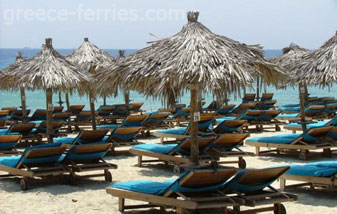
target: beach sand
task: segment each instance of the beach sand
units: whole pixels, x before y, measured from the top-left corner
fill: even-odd
[[[93,178],[81,181],[75,186],[54,184],[48,185],[38,185],[26,191],[21,191],[19,184],[19,178],[0,178],[0,214],[19,213],[107,213],[111,214],[118,213],[118,199],[106,193],[104,189],[112,184],[105,181],[104,178]],[[107,161],[118,165],[118,169],[114,170],[110,170],[112,174],[113,182],[133,180],[146,180],[163,181],[168,179],[177,178],[173,174],[172,167],[167,167],[161,164],[139,167],[136,166],[137,160],[136,156],[127,156],[110,156],[106,157]],[[316,213],[333,214],[337,213],[337,190],[327,190],[325,189],[311,190],[307,188],[297,188],[288,191],[292,193],[298,194],[298,201],[294,202],[285,203],[287,213]],[[267,155],[269,156],[250,157],[246,157],[247,164],[248,168],[261,168],[286,164],[299,163],[305,162],[298,160],[297,156],[287,156]],[[134,211],[126,213],[164,213],[158,210],[152,210],[146,209],[143,211]],[[251,134],[251,136],[264,136],[287,132],[283,130],[280,132],[266,132],[259,134]],[[150,139],[140,139],[141,142],[151,143],[158,142],[159,144],[159,139],[152,138]],[[244,146],[242,149],[246,151],[254,152],[254,147]],[[326,160],[318,156],[309,159],[313,161]],[[275,182],[273,186],[279,189],[279,182]],[[127,201],[127,203],[138,203],[134,201]],[[170,210],[166,213],[175,213]],[[335,153],[333,159],[337,158]]]

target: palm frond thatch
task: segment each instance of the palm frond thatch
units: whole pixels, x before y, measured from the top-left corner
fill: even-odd
[[[310,52],[308,49],[303,48],[299,46],[294,43],[291,43],[289,47],[286,47],[282,49],[283,53],[281,56],[270,59],[271,62],[276,64],[284,68],[286,72],[287,70],[288,72],[289,67],[297,60],[301,58],[304,54],[306,54]]]
[[[72,63],[68,61],[61,55],[56,51],[53,48],[51,44],[51,39],[48,40],[50,44],[43,45],[41,50],[36,56],[31,59],[8,68],[8,72],[11,72],[11,75],[3,76],[1,79],[1,84],[7,85],[8,88],[15,87],[22,87],[30,89],[45,89],[49,88],[57,90],[67,90],[78,87],[80,84],[88,82],[90,79],[84,74],[80,72],[78,67]]]
[[[104,94],[112,93],[116,91],[118,86],[121,82],[125,82],[130,89],[139,91],[149,96],[159,97],[166,99],[173,94],[179,95],[183,94],[189,83],[196,83],[200,84],[205,92],[212,92],[219,97],[224,97],[227,91],[234,92],[238,92],[241,86],[250,84],[255,74],[264,74],[269,81],[275,81],[273,73],[283,74],[278,67],[264,59],[258,46],[249,46],[220,35],[216,35],[203,25],[197,21],[198,13],[188,12],[188,23],[184,26],[180,32],[169,38],[162,39],[145,48],[140,50],[129,56],[121,59],[117,59],[115,64],[100,70],[96,77],[99,91]]]
[[[336,34],[321,46],[320,48],[302,56],[301,60],[291,66],[290,70],[293,74],[293,80],[296,81],[306,80],[310,84],[314,84],[318,85],[327,86],[334,82],[337,82],[337,31]]]
[[[27,59],[22,56],[21,52],[18,52],[16,56],[16,59],[14,63],[5,68],[1,70],[0,74],[0,88],[6,90],[13,89],[13,85],[9,84],[8,85],[5,81],[1,81],[4,78],[6,78],[6,76],[10,76],[13,75],[12,70],[17,67],[21,65],[20,64],[27,61]]]
[[[82,68],[88,70],[89,70],[91,65],[94,65],[98,67],[105,67],[109,65],[114,62],[114,58],[106,52],[100,49],[95,45],[88,40],[88,38],[84,38],[84,41],[76,51],[66,57],[67,60],[73,63],[78,65]]]

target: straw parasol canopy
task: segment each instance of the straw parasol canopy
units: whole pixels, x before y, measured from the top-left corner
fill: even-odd
[[[289,72],[290,65],[291,66],[294,62],[294,61],[298,60],[305,54],[309,53],[310,51],[307,49],[301,47],[294,43],[291,43],[289,46],[282,49],[282,55],[277,57],[271,58],[270,61],[284,68],[285,72]]]
[[[114,58],[106,52],[98,48],[97,46],[90,42],[88,38],[84,38],[83,42],[78,49],[71,54],[66,57],[66,59],[73,63],[78,65],[82,70],[84,72],[88,72],[88,75],[92,75],[96,73],[96,68],[103,68],[113,63],[114,62]],[[95,98],[94,88],[90,86],[87,91],[89,95],[90,108],[92,115],[92,127],[95,131],[96,127],[95,112],[95,108],[94,104]]]
[[[302,56],[300,60],[292,65],[289,70],[293,73],[293,81],[299,81],[304,80],[311,84],[319,85],[324,86],[328,86],[332,83],[337,81],[337,31],[336,34],[321,46],[320,48]]]
[[[255,74],[264,74],[269,81],[276,81],[272,79],[273,73],[283,74],[278,67],[266,61],[263,57],[260,49],[256,46],[249,46],[220,35],[214,34],[207,28],[198,21],[199,12],[187,12],[188,23],[184,26],[180,32],[169,38],[162,39],[145,48],[138,51],[127,57],[117,60],[117,63],[102,70],[96,75],[97,85],[101,92],[112,93],[121,82],[125,83],[129,89],[138,91],[150,96],[158,97],[168,100],[174,90],[175,95],[181,96],[187,88],[191,90],[191,117],[192,121],[191,132],[192,143],[191,148],[191,157],[193,165],[198,165],[197,122],[198,120],[197,103],[198,90],[200,86],[205,92],[212,92],[219,97],[224,97],[227,91],[234,92],[240,92],[240,87],[251,83]]]
[[[52,131],[53,133],[52,124],[52,113],[53,109],[52,100],[52,90],[63,90],[67,91],[81,86],[86,87],[86,83],[91,79],[86,75],[78,70],[81,70],[75,65],[67,60],[55,50],[52,48],[52,39],[48,38],[47,37],[45,45],[43,45],[41,51],[31,59],[16,66],[13,66],[11,70],[12,75],[1,78],[1,83],[5,83],[14,87],[22,87],[35,90],[36,89],[42,89],[46,91],[47,125],[48,142],[53,142]]]
[[[15,67],[20,66],[20,64],[27,61],[27,59],[23,58],[21,52],[18,52],[16,56],[16,58],[15,62],[2,70],[0,74],[0,79],[6,78],[6,76],[10,76],[13,75],[12,71]],[[23,118],[23,122],[26,122],[27,117],[26,106],[26,102],[25,91],[24,87],[20,87],[21,106],[22,110]],[[16,85],[10,85],[6,83],[6,84],[1,83],[1,87],[4,87],[4,89],[13,89],[12,87]]]

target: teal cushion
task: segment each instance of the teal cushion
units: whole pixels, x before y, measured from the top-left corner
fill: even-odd
[[[286,173],[290,175],[301,176],[305,176],[324,177],[329,177],[337,173],[337,168],[321,167],[313,165],[305,164],[307,165],[290,165],[290,170]]]
[[[325,121],[320,121],[313,123],[307,124],[307,128],[317,128],[326,126],[330,121],[331,120],[327,120]],[[288,123],[290,124],[286,124],[285,127],[302,127],[302,125],[298,123]]]
[[[321,161],[309,163],[306,165],[311,166],[326,167],[333,168],[337,168],[337,160],[333,160],[331,161]]]
[[[0,157],[0,165],[3,165],[9,167],[15,168],[15,167],[20,159],[22,157],[20,156],[9,156],[5,157]]]
[[[110,124],[108,125],[99,125],[98,124],[97,129],[113,129],[121,127],[119,126],[121,125],[114,124]]]
[[[256,142],[267,143],[284,144],[289,144],[291,143],[296,139],[302,135],[300,134],[280,134],[282,135],[278,135],[267,137],[255,137],[249,138],[245,141],[250,142]]]
[[[161,154],[168,154],[175,149],[178,145],[179,144],[168,144],[164,145],[156,144],[140,144],[132,147],[132,149],[138,150],[142,150],[151,152]]]
[[[135,192],[148,194],[155,195],[162,195],[165,193],[175,180],[171,180],[171,181],[162,182],[146,181],[136,181],[120,182],[112,185],[111,187],[113,188],[117,188],[131,191]]]
[[[54,138],[54,143],[71,144],[72,144],[75,138],[73,137],[62,137],[60,138]]]
[[[180,135],[184,135],[186,131],[187,127],[179,127],[181,128],[169,129],[165,129],[154,131],[158,133],[169,134]]]
[[[276,116],[279,118],[294,118],[298,117],[298,114],[296,113],[292,113],[294,114],[283,114]]]
[[[216,120],[217,123],[221,123],[228,120],[235,120],[238,118],[236,117],[228,116],[230,117],[224,117],[216,119]]]

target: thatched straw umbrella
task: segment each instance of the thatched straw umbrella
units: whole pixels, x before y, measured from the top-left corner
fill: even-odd
[[[67,91],[79,87],[81,83],[84,84],[90,80],[90,78],[84,74],[80,72],[78,67],[65,59],[65,58],[52,48],[52,39],[48,38],[47,37],[45,46],[43,44],[41,51],[31,59],[16,66],[11,69],[12,75],[1,79],[1,83],[6,83],[18,87],[22,87],[35,90],[36,89],[41,89],[45,90],[46,94],[47,123],[47,129],[48,141],[49,143],[53,142],[52,113],[53,112],[52,97],[53,90],[60,91]]]
[[[0,78],[6,78],[6,76],[10,76],[13,75],[12,71],[15,67],[20,66],[20,64],[27,61],[27,59],[23,58],[21,52],[18,52],[16,56],[16,60],[14,63],[7,67],[2,70],[1,73]],[[26,122],[27,120],[26,102],[25,89],[24,87],[20,87],[21,106],[22,110],[23,118],[23,122]],[[11,88],[13,88],[13,85],[5,84],[4,84]]]
[[[283,53],[281,56],[270,59],[270,61],[280,66],[290,75],[293,75],[290,71],[291,66],[300,60],[302,56],[311,52],[307,49],[301,47],[293,43],[291,43],[289,47],[286,47],[282,49]],[[304,81],[299,83],[299,90],[300,108],[300,112],[302,125],[304,130],[306,129],[305,118],[305,110],[304,101],[308,96],[308,91],[306,81]]]
[[[293,81],[299,82],[300,86],[300,90],[303,94],[304,91],[303,84],[304,81],[310,84],[325,86],[330,86],[332,83],[337,82],[337,31],[336,34],[326,42],[318,49],[303,55],[303,56],[289,67],[289,71],[291,72]],[[304,122],[304,111],[301,113],[302,121]],[[305,108],[304,107],[304,102],[302,98],[301,107]],[[305,131],[306,127],[305,122],[303,128]]]
[[[78,65],[83,71],[88,72],[92,75],[95,74],[97,68],[100,67],[102,68],[113,63],[114,62],[114,58],[106,52],[100,49],[95,45],[88,40],[88,38],[84,38],[83,42],[78,49],[68,56],[67,55],[66,59],[73,63]],[[91,113],[92,117],[92,127],[94,131],[96,128],[95,107],[94,102],[96,98],[95,92],[93,87],[89,87],[87,92],[89,96],[90,108]]]
[[[172,94],[172,90],[179,96],[183,94],[185,90],[191,89],[191,137],[192,141],[191,148],[191,157],[192,165],[199,165],[199,152],[197,140],[198,131],[197,124],[199,117],[197,102],[199,84],[205,92],[212,92],[219,97],[223,97],[229,91],[239,93],[240,87],[251,83],[254,74],[259,72],[263,73],[268,77],[272,77],[273,71],[279,71],[276,67],[265,60],[261,55],[261,51],[259,48],[246,45],[230,39],[213,33],[203,25],[197,21],[199,12],[188,12],[188,22],[180,32],[169,38],[159,40],[150,46],[140,50],[129,56],[117,61],[115,65],[110,66],[100,71],[97,76],[97,85],[101,92],[112,92],[122,82],[127,85],[129,89],[138,91],[146,95],[168,99]]]

